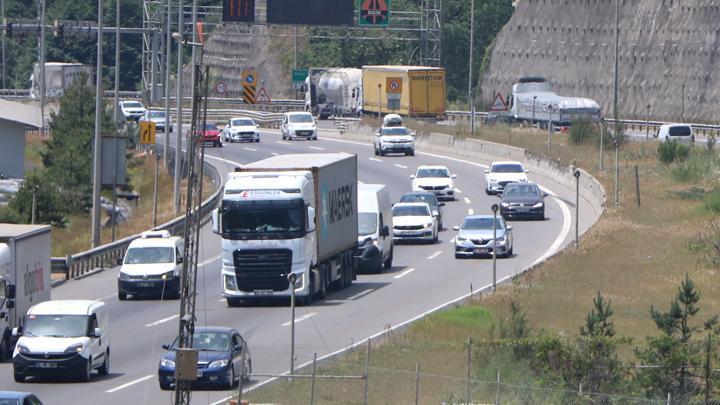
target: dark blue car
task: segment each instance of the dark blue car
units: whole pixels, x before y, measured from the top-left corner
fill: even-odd
[[[5,391],[0,391],[0,405],[42,405],[42,403],[34,394],[27,392]]]
[[[214,386],[223,388],[232,389],[239,380],[248,381],[252,370],[251,354],[247,344],[238,331],[231,328],[221,327],[196,327],[193,337],[193,347],[198,350],[197,380],[193,383],[193,387],[198,386]],[[163,346],[168,352],[163,356],[159,364],[158,375],[160,388],[164,390],[173,389],[175,384],[175,350],[177,343],[177,337],[172,344]]]

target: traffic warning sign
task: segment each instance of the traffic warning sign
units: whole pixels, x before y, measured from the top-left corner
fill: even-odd
[[[242,94],[243,100],[245,104],[256,104],[256,95],[257,75],[255,70],[248,69],[243,71],[242,76]]]
[[[491,105],[489,110],[492,111],[508,111],[508,106],[506,102],[504,100],[500,92],[499,92],[497,93],[496,93],[495,97]]]
[[[270,97],[269,96],[264,87],[261,87],[257,94],[256,101],[256,103],[270,103],[271,101]]]

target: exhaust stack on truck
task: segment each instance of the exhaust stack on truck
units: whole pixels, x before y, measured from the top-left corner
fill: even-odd
[[[309,303],[313,297],[324,298],[330,286],[344,288],[350,285],[355,277],[353,254],[357,241],[357,156],[343,153],[280,155],[249,164],[228,175],[220,207],[213,212],[213,231],[222,236],[222,289],[229,305],[234,306],[245,300],[274,297],[290,297],[292,288],[287,275],[296,274],[295,294],[302,302]]]

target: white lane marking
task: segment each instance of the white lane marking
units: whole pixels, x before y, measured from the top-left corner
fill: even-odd
[[[318,314],[313,312],[312,312],[296,318],[295,321],[296,324],[300,322],[310,318]],[[282,324],[284,327],[290,326],[290,321],[289,321]]]
[[[382,162],[382,160],[380,159],[375,158],[371,157],[370,156],[369,160],[377,162]]]
[[[407,166],[402,165],[398,164],[394,164],[394,166],[399,168],[406,169],[407,169]]]
[[[258,150],[254,148],[243,147],[242,149],[247,151],[251,151],[255,152]]]
[[[358,181],[358,184],[362,185],[365,184],[364,182],[360,181]]]
[[[138,383],[145,381],[154,377],[156,375],[152,374],[137,379],[105,391],[107,393],[113,393]]]
[[[468,215],[474,215],[474,209],[470,208],[469,210],[468,208]]]
[[[459,194],[463,193],[462,192],[459,188],[455,187],[455,192]]]
[[[471,204],[471,200],[467,197],[464,197],[464,200],[466,204]]]
[[[291,143],[283,141],[277,141],[274,143],[286,145],[290,145]]]
[[[356,294],[347,298],[347,300],[353,300],[357,299],[374,291],[376,289],[371,288],[369,289],[367,289]]]
[[[217,301],[221,303],[226,301],[226,298],[222,298]]]
[[[208,155],[206,153],[205,158],[208,159],[212,159],[220,161],[231,165],[242,166],[243,166],[241,163],[234,161],[217,157],[216,156]]]
[[[221,255],[217,255],[213,257],[198,264],[198,266],[204,266],[209,264],[221,258]]]
[[[170,316],[153,322],[145,325],[147,327],[151,327],[159,325],[173,320],[179,318],[179,314],[175,314],[175,315]]]
[[[437,251],[427,257],[427,260],[431,260],[437,257],[441,254],[442,254],[442,251]]]
[[[277,156],[280,154],[276,152],[271,152],[272,155]]]
[[[454,243],[456,238],[454,237],[448,242],[451,244],[453,244]]]
[[[395,276],[394,277],[395,279],[399,279],[415,271],[417,269],[413,268],[410,268]]]
[[[317,150],[324,150],[326,149],[322,147],[310,146],[309,147],[310,149]]]
[[[546,192],[557,202],[561,209],[563,216],[563,225],[560,233],[554,242],[547,251],[531,265],[532,266],[545,260],[556,252],[560,247],[570,231],[572,219],[571,213],[566,203],[557,197],[557,195],[551,191],[541,186],[540,189]]]

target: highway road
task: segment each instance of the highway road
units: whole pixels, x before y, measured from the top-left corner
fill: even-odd
[[[332,293],[324,300],[297,309],[296,336],[296,364],[306,364],[317,353],[318,357],[332,353],[382,332],[387,326],[396,327],[460,298],[492,282],[492,259],[455,260],[453,253],[454,224],[458,226],[467,213],[490,213],[490,205],[499,199],[484,194],[483,169],[490,162],[475,162],[421,153],[413,157],[374,157],[371,145],[323,137],[318,141],[281,141],[279,132],[270,130],[262,133],[261,143],[227,144],[222,148],[206,148],[207,159],[223,172],[230,172],[237,166],[277,154],[343,152],[358,154],[360,182],[388,184],[393,202],[410,189],[410,176],[420,164],[445,164],[457,175],[458,199],[445,205],[444,229],[437,244],[396,246],[393,268],[378,275],[360,275],[350,288]],[[159,390],[156,374],[163,343],[170,343],[177,333],[178,301],[142,300],[118,301],[116,291],[117,267],[83,279],[70,281],[53,289],[52,299],[99,299],[108,303],[111,313],[111,374],[106,377],[94,376],[91,382],[81,383],[63,380],[30,380],[22,384],[13,382],[11,363],[0,364],[1,389],[35,392],[46,404],[157,404],[171,401],[172,393]],[[253,371],[257,373],[283,373],[289,369],[289,307],[283,304],[229,308],[220,294],[220,240],[206,225],[202,230],[198,274],[197,324],[231,326],[239,330],[249,342],[253,357]],[[574,192],[558,184],[541,182],[541,186],[558,195],[547,199],[547,221],[514,222],[515,257],[498,260],[498,279],[504,279],[551,254],[571,242],[574,235]],[[194,391],[193,404],[220,403],[232,393],[221,391]],[[591,209],[581,206],[581,228],[590,226]],[[253,384],[261,383],[262,379],[253,379]]]

